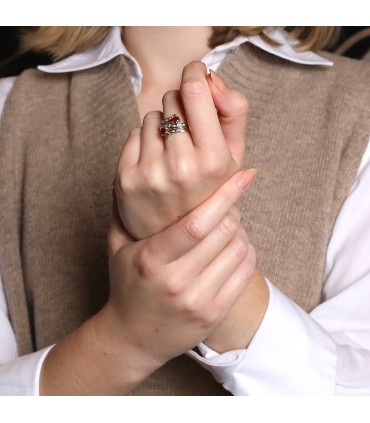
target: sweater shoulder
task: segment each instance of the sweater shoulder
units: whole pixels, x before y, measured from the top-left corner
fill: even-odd
[[[333,65],[330,70],[331,70],[332,77],[334,80],[338,80],[342,82],[346,82],[348,86],[359,87],[363,90],[370,90],[370,62],[363,60],[358,60],[345,57],[335,54],[326,52],[322,52],[321,55],[329,60],[333,62]]]
[[[362,70],[365,74],[369,75],[370,67],[370,62],[363,60],[355,59],[343,56],[333,53],[321,51],[319,55],[334,63],[334,68],[341,69],[344,71],[351,71],[355,69]]]
[[[366,61],[353,59],[329,53],[323,53],[322,55],[332,61],[334,64],[328,73],[327,79],[329,88],[328,95],[332,97],[334,96],[341,97],[337,99],[347,105],[358,118],[363,120],[363,124],[367,126],[367,131],[370,131],[370,63]]]
[[[14,86],[14,90],[18,90],[20,89],[28,94],[33,93],[37,95],[43,90],[50,91],[56,90],[62,86],[66,86],[70,79],[70,73],[59,73],[61,74],[49,73],[43,72],[36,69],[27,69],[18,76],[15,82]]]
[[[319,52],[320,56],[332,62],[333,66],[307,65],[302,65],[291,62],[285,63],[284,70],[289,76],[294,78],[309,89],[309,85],[316,84],[321,85],[324,91],[327,90],[331,97],[336,93],[341,94],[345,93],[350,94],[352,93],[364,98],[369,98],[370,92],[370,63],[366,61],[353,59],[326,52]]]
[[[18,122],[21,124],[24,116],[32,115],[35,121],[40,117],[40,111],[46,103],[51,111],[55,105],[55,110],[60,111],[62,106],[68,98],[69,94],[69,86],[70,74],[50,74],[39,71],[36,69],[28,69],[20,74],[13,82],[11,89],[8,93],[3,105],[2,115],[2,122],[6,119],[16,117]]]
[[[288,84],[290,78],[296,78],[296,83],[306,90],[307,96],[312,92],[316,93],[314,96],[328,106],[339,105],[345,106],[342,111],[346,113],[350,110],[352,115],[358,118],[367,119],[370,123],[370,63],[366,61],[353,59],[326,52],[320,52],[319,55],[329,60],[334,64],[331,66],[316,66],[298,65],[292,63],[284,67],[289,75],[287,82]]]

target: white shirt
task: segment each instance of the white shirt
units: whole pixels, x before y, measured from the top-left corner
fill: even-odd
[[[370,395],[370,389],[370,262],[369,257],[370,245],[370,143],[364,155],[353,186],[337,218],[327,252],[325,267],[324,301],[309,314],[305,312],[277,289],[271,282],[267,281],[270,292],[268,309],[258,330],[247,349],[232,351],[220,355],[203,344],[198,345],[203,357],[190,350],[188,354],[209,370],[220,383],[235,395],[277,394],[300,395],[310,394],[319,395]],[[15,337],[9,320],[2,283],[0,278],[0,364],[0,395],[38,395],[40,370],[44,359],[51,347],[18,359]],[[122,43],[119,27],[115,27],[101,44],[85,52],[77,54],[49,66],[39,66],[40,71],[55,73],[69,72],[90,68],[106,62],[121,53],[125,56],[130,69],[133,86],[136,94],[140,93],[142,76],[139,65]],[[249,42],[262,49],[287,60],[309,65],[332,66],[331,62],[311,52],[296,52],[293,47],[295,41],[286,39],[281,29],[270,34],[281,46],[269,46],[259,36],[244,37],[240,36],[231,42],[215,48],[203,58],[208,68],[216,70],[227,54],[244,42]],[[15,78],[0,79],[0,111],[14,82]]]

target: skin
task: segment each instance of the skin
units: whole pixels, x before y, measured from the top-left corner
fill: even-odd
[[[184,67],[180,89],[166,92],[163,98],[163,113],[159,111],[150,112],[145,115],[142,128],[133,129],[124,146],[118,166],[115,184],[120,215],[126,229],[137,239],[142,239],[159,232],[183,216],[211,195],[215,190],[241,167],[245,149],[245,132],[248,104],[246,98],[238,92],[228,88],[217,75],[213,74],[214,79],[218,78],[219,88],[207,75],[206,67],[200,62],[193,62]],[[191,129],[191,133],[171,134],[164,142],[158,129],[163,116],[171,116],[175,112],[182,121],[187,121]]]
[[[192,61],[197,60],[201,60],[210,50],[207,42],[212,30],[210,27],[145,27],[135,26],[133,27],[125,27],[124,32],[124,38],[125,44],[130,53],[136,58],[139,63],[143,73],[142,87],[137,99],[139,111],[142,119],[149,112],[155,110],[162,110],[162,98],[167,91],[179,89],[183,67]],[[168,54],[165,52],[176,52],[176,54]]]
[[[204,119],[211,119],[218,132],[217,145],[228,158],[227,165],[215,170],[205,153],[209,138],[202,135],[203,123],[198,127],[193,117],[192,135],[197,139],[195,148],[192,140],[187,140],[188,151],[196,161],[196,176],[188,187],[188,177],[173,181],[165,187],[178,199],[176,213],[172,215],[163,191],[159,196],[168,212],[165,221],[158,220],[149,235],[140,240],[135,226],[131,230],[138,238],[134,238],[123,226],[119,213],[124,217],[121,205],[123,191],[118,190],[108,242],[109,246],[111,290],[109,300],[102,310],[55,346],[46,357],[41,370],[40,391],[41,395],[124,395],[129,393],[163,364],[205,340],[208,345],[220,352],[247,345],[261,322],[268,302],[267,288],[259,272],[255,270],[255,251],[239,221],[238,212],[234,205],[253,179],[255,170],[238,171],[242,154],[231,135],[238,125],[233,123],[233,113],[227,115],[229,95],[223,96],[212,89],[203,70],[192,76],[185,85],[188,75],[183,69],[190,60],[199,59],[207,52],[207,38],[210,28],[199,31],[178,28],[174,38],[175,28],[152,28],[153,39],[140,27],[126,28],[125,42],[135,57],[147,57],[147,61],[140,64],[144,72],[143,89],[138,99],[138,107],[142,118],[148,111],[161,109],[161,100],[167,91],[186,86],[181,92],[188,95],[188,100],[204,101]],[[158,54],[171,47],[171,39],[176,49],[177,59],[167,79],[163,79],[162,69],[170,69],[167,54],[158,62]],[[199,178],[207,179],[206,189],[193,197],[189,193]],[[166,163],[173,163],[169,158],[182,156],[176,145],[172,145]],[[175,96],[171,93],[163,103],[170,108]],[[182,100],[185,113],[191,113],[189,105]],[[208,161],[206,174],[202,173],[204,160]],[[199,85],[205,86],[209,91],[198,92]],[[162,170],[173,172],[173,168],[163,166]],[[215,103],[221,114],[215,116]],[[186,202],[179,201],[185,193]],[[141,194],[148,188],[143,184]],[[158,142],[149,148],[160,147]],[[157,199],[152,195],[149,203]],[[193,53],[187,46],[193,46]],[[164,172],[164,179],[170,175]]]
[[[244,96],[228,87],[216,73],[207,74],[204,65],[199,62],[192,62],[184,67],[179,85],[180,89],[167,91],[162,98],[163,111],[148,112],[144,117],[142,129],[135,129],[125,144],[118,167],[115,185],[120,216],[125,226],[135,238],[142,239],[164,229],[206,198],[242,165],[245,148],[245,129],[247,117],[248,103]],[[268,304],[268,289],[260,271],[256,268],[248,286],[226,318],[205,342],[218,352],[247,347],[262,320]],[[150,43],[150,49],[145,50],[146,28],[135,27],[127,30],[128,43],[132,35],[132,53],[143,61],[140,65],[147,70],[151,80],[176,65],[155,60],[161,34],[167,42],[174,36],[173,29],[156,28],[156,33],[155,44]],[[159,122],[162,118],[177,113],[183,121],[188,121],[192,133],[171,135],[164,143],[158,132]],[[207,51],[203,41],[210,31],[197,27],[198,33],[189,33],[187,28],[176,28],[176,42],[180,43],[188,37],[197,37],[198,55]],[[140,92],[138,104],[143,116],[152,103],[151,90]],[[189,53],[184,51],[184,56],[176,55],[177,65],[187,58]],[[176,76],[166,77],[172,84],[176,84]],[[145,73],[143,87],[145,87]]]
[[[109,240],[111,295],[103,309],[53,348],[44,361],[41,374],[40,391],[42,395],[123,395],[129,393],[152,373],[169,360],[183,353],[204,339],[217,327],[243,291],[253,270],[254,250],[250,248],[244,231],[240,231],[238,221],[229,211],[251,182],[254,172],[244,171],[235,174],[207,200],[178,222],[158,234],[141,241],[135,241],[125,230],[115,209]]]
[[[144,118],[143,127],[135,129],[130,135],[123,149],[118,166],[115,187],[120,217],[126,229],[137,239],[143,239],[156,233],[172,224],[179,218],[186,215],[195,205],[199,204],[240,167],[243,159],[245,140],[245,129],[248,105],[247,100],[239,93],[230,89],[217,75],[207,76],[206,69],[201,62],[192,62],[184,68],[179,91],[168,91],[163,98],[163,112],[149,112]],[[252,278],[250,272],[245,274],[245,282],[250,282],[228,315],[204,342],[216,351],[225,352],[234,349],[245,348],[250,342],[262,319],[268,304],[268,291],[261,273],[256,268]],[[191,133],[169,135],[164,142],[158,131],[159,123],[163,117],[176,113],[192,127]],[[234,205],[230,212],[238,217],[238,211]],[[196,81],[197,94],[188,84],[192,84]],[[245,230],[239,222],[239,231]],[[179,169],[183,171],[179,177]]]

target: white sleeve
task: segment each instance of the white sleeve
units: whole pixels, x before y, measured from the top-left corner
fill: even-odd
[[[220,383],[235,395],[254,395],[258,394],[287,395],[370,395],[370,262],[369,257],[370,243],[370,141],[349,195],[339,213],[327,251],[325,271],[324,296],[323,302],[309,314],[305,312],[267,281],[270,292],[270,299],[267,311],[259,328],[247,349],[218,354],[203,344],[198,345],[203,357],[190,350],[188,354],[209,370]]]
[[[45,358],[52,347],[49,347],[37,352],[12,360],[0,365],[0,396],[35,396],[39,395],[39,383],[42,364]]]
[[[39,395],[39,381],[41,368],[43,361],[51,347],[42,350],[32,354],[19,358],[18,355],[15,335],[9,320],[7,306],[2,283],[1,274],[0,275],[0,395]],[[0,78],[0,117],[1,117],[4,105],[8,95],[12,88],[15,81],[16,77]]]
[[[39,383],[40,373],[43,361],[51,347],[42,350],[35,353],[18,358],[17,348],[15,336],[9,320],[6,302],[1,278],[0,274],[0,396],[7,395],[39,395]]]
[[[16,77],[8,77],[6,78],[0,78],[0,118],[7,98],[13,86],[16,79]]]

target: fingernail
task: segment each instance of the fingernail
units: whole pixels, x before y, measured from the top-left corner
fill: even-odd
[[[238,185],[243,189],[245,189],[249,187],[255,176],[257,172],[257,170],[253,168],[251,169],[249,169],[242,172],[240,178],[238,182]]]
[[[211,78],[213,82],[220,91],[225,92],[228,88],[224,81],[223,80],[217,73],[212,70],[210,70],[210,72]]]

